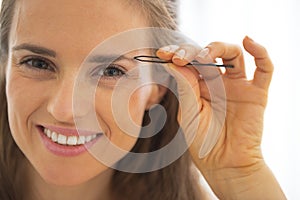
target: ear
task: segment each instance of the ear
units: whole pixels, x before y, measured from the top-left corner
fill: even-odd
[[[167,92],[167,88],[163,86],[156,84],[155,84],[150,87],[152,87],[151,89],[151,93],[147,102],[146,106],[146,110],[148,110],[154,105],[159,103],[162,99],[166,93]]]

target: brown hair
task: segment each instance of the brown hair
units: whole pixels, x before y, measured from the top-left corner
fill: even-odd
[[[7,62],[8,50],[8,42],[9,34],[13,16],[13,12],[15,4],[15,0],[11,0],[7,1],[3,1],[1,9],[0,24],[0,67],[1,65],[0,74],[0,108],[1,112],[0,117],[0,199],[14,200],[21,199],[18,185],[21,184],[17,182],[18,174],[18,166],[21,162],[24,157],[22,153],[16,144],[12,137],[9,126],[7,112],[7,105],[5,89],[5,70]]]
[[[111,181],[112,187],[112,194],[115,199],[146,200],[150,199],[179,200],[194,200],[199,199],[197,180],[193,176],[191,170],[191,159],[187,151],[178,159],[168,166],[156,171],[144,173],[128,173],[115,170]],[[1,68],[0,75],[0,108],[1,112],[0,121],[0,199],[11,200],[19,200],[26,195],[17,184],[17,180],[20,166],[25,162],[25,157],[20,150],[14,141],[10,132],[7,111],[7,103],[5,91],[5,69],[7,62],[8,48],[9,50],[8,39],[16,0],[3,0],[2,3],[0,21],[0,52],[1,50],[0,61]],[[167,120],[163,129],[153,137],[145,139],[139,139],[131,151],[135,152],[151,152],[159,149],[169,143],[177,132],[179,127],[177,120],[177,116],[178,102],[172,92],[168,91],[160,103],[167,110]],[[176,29],[176,4],[175,0],[141,0],[135,1],[149,20],[152,27],[162,27],[174,30]],[[150,119],[148,112],[144,113],[143,125],[149,124]],[[123,163],[126,157],[119,162]]]

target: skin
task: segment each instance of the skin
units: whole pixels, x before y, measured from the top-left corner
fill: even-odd
[[[27,167],[31,178],[31,185],[36,190],[36,194],[29,194],[29,199],[109,199],[109,192],[107,188],[111,172],[107,167],[99,162],[91,155],[87,153],[73,158],[65,158],[53,155],[45,149],[39,138],[35,125],[40,124],[52,125],[64,127],[75,127],[72,106],[72,90],[80,65],[88,53],[98,44],[110,36],[129,29],[147,26],[147,22],[135,12],[124,5],[121,0],[113,0],[108,2],[87,0],[88,1],[74,0],[70,2],[58,0],[24,0],[18,2],[12,30],[10,37],[9,62],[6,73],[9,120],[13,137],[30,162]],[[202,50],[188,45],[180,47],[174,52],[159,51],[157,55],[166,60],[173,60],[173,64],[169,65],[170,69],[180,73],[193,83],[197,83],[194,89],[203,119],[198,128],[197,135],[190,149],[195,163],[220,199],[259,199],[267,194],[271,195],[268,199],[281,199],[285,198],[277,182],[264,162],[260,149],[263,119],[263,113],[266,105],[268,88],[273,70],[273,66],[264,48],[247,37],[244,41],[244,47],[256,60],[257,69],[253,80],[247,80],[245,75],[243,58],[241,49],[234,45],[219,43],[213,43],[208,46],[209,54],[203,58],[196,57]],[[217,57],[222,58],[225,64],[233,64],[236,68],[227,70],[222,76],[227,94],[227,113],[225,125],[221,132],[220,138],[211,152],[203,158],[199,159],[198,154],[210,121],[210,98],[206,88],[204,82],[195,78],[195,71],[185,67],[188,61],[194,58],[204,61],[211,62]],[[112,142],[128,151],[134,144],[136,139],[124,134],[113,121],[111,112],[103,109],[111,95],[111,89],[101,88],[101,92],[106,92],[107,99],[103,97],[98,92],[95,97],[103,104],[95,106],[99,123]],[[14,52],[12,48],[24,43],[32,43],[53,50],[56,54],[55,58],[47,57],[60,69],[54,73],[50,71],[39,73],[20,64],[20,60],[33,52],[23,51]],[[138,105],[139,109],[144,110],[151,105],[142,102],[154,102],[145,99],[139,104],[139,94],[138,90],[131,99],[131,105]],[[131,114],[134,122],[140,125],[143,112],[134,112],[133,107]],[[146,99],[150,99],[155,89],[140,88],[147,94]],[[185,49],[186,53],[184,57],[177,54],[180,49]]]
[[[100,199],[98,198],[109,199],[108,185],[111,174],[111,170],[87,152],[74,157],[57,156],[47,150],[41,141],[36,125],[51,125],[59,127],[75,128],[72,104],[73,86],[75,82],[80,65],[91,50],[97,45],[110,36],[126,30],[147,26],[146,20],[137,13],[132,11],[129,7],[120,0],[106,1],[86,1],[76,0],[71,2],[58,0],[27,0],[25,1],[18,1],[10,37],[9,60],[6,73],[7,87],[8,113],[12,134],[16,142],[29,161],[28,168],[35,193],[35,197],[28,199]],[[131,149],[136,142],[136,138],[125,134],[118,126],[113,119],[112,111],[108,109],[112,92],[112,88],[99,86],[95,94],[97,102],[95,106],[98,121],[101,126],[101,131],[117,146],[127,151]],[[141,124],[143,112],[139,112],[150,106],[146,102],[153,102],[149,97],[154,95],[152,86],[147,86],[138,89],[131,97],[129,107],[132,120],[137,124]],[[39,71],[33,68],[30,62],[22,63],[28,56],[39,56],[53,63],[45,69]],[[55,52],[55,56],[45,55],[33,52],[25,48],[16,48],[25,43],[45,48]],[[124,64],[126,70],[130,70],[125,61],[119,61],[120,65]],[[82,117],[88,113],[78,112],[76,117]],[[86,9],[90,12],[82,12]],[[143,98],[140,97],[143,92]]]
[[[190,147],[191,154],[196,165],[200,170],[210,185],[217,196],[221,199],[286,199],[278,183],[270,170],[264,161],[261,149],[261,141],[263,129],[263,116],[267,101],[268,89],[271,81],[273,70],[273,65],[265,48],[248,37],[244,38],[243,43],[245,50],[254,57],[256,68],[253,80],[248,80],[246,77],[244,60],[242,50],[239,46],[235,45],[218,42],[211,43],[204,49],[199,49],[193,46],[183,45],[172,51],[164,51],[162,47],[157,53],[160,58],[173,61],[172,68],[174,72],[178,72],[184,76],[193,86],[194,92],[198,97],[198,102],[200,106],[199,113],[202,117],[199,125],[197,134],[195,139]],[[225,72],[214,70],[222,79],[224,84],[226,95],[226,118],[223,127],[220,132],[220,137],[212,150],[207,155],[200,159],[199,152],[203,142],[203,138],[210,125],[211,117],[210,113],[212,109],[211,104],[211,99],[205,83],[203,79],[198,80],[195,76],[199,74],[189,68],[183,67],[190,61],[195,59],[203,63],[208,63],[213,62],[217,58],[222,58],[224,64],[236,66],[233,69],[227,68]],[[215,73],[203,73],[208,76],[217,74]],[[208,82],[213,84],[214,79],[209,79]],[[182,57],[182,50],[186,52]]]

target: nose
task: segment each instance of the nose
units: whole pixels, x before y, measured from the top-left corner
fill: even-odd
[[[73,82],[69,80],[61,80],[56,86],[53,90],[53,94],[47,106],[47,110],[57,121],[67,123],[73,123],[73,110],[72,106],[73,86]]]
[[[74,124],[74,119],[77,118],[81,118],[86,115],[87,115],[88,111],[87,107],[81,105],[88,105],[82,101],[84,101],[84,96],[81,94],[75,93],[76,96],[74,96],[74,84],[75,80],[70,78],[68,79],[62,80],[57,82],[57,86],[55,86],[52,94],[53,94],[48,103],[47,108],[48,113],[50,113],[58,122],[70,124]],[[74,103],[74,99],[75,97],[75,101]]]

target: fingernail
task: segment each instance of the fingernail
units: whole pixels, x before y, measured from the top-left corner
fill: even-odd
[[[176,53],[176,57],[181,58],[179,59],[184,59],[185,55],[186,55],[186,51],[183,49],[182,49],[177,52]]]
[[[170,47],[170,52],[174,53],[179,47],[178,45],[172,45],[168,46]]]
[[[208,48],[204,48],[196,57],[196,59],[200,62],[207,63],[214,62],[213,58],[211,57],[209,53],[210,53],[210,50]]]
[[[171,50],[170,46],[166,46],[159,49],[166,52],[169,52]]]
[[[208,48],[204,48],[198,55],[198,57],[203,58],[203,59],[207,57],[209,53],[209,49]]]
[[[161,48],[160,49],[160,50],[171,53],[173,53],[180,47],[176,45],[167,45],[169,46],[165,46]]]

